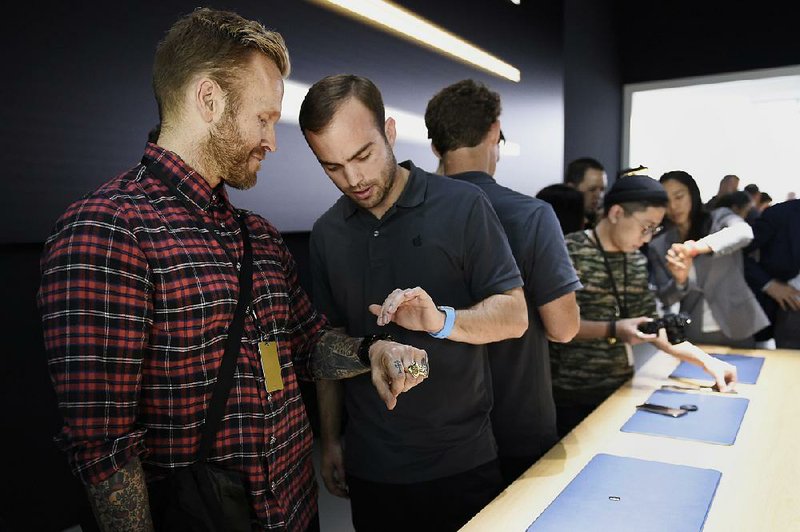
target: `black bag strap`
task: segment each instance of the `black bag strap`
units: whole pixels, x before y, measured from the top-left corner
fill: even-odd
[[[209,456],[224,413],[232,384],[244,329],[244,321],[251,301],[253,264],[252,247],[244,217],[241,213],[237,215],[243,242],[243,255],[241,263],[237,263],[217,234],[196,211],[195,207],[187,201],[170,179],[157,164],[149,164],[144,157],[141,164],[167,187],[195,218],[198,223],[217,241],[234,266],[238,268],[239,295],[232,321],[229,327],[225,348],[204,423],[201,430],[201,437],[196,459],[203,462]]]
[[[197,454],[197,460],[202,461],[208,458],[217,434],[225,409],[231,388],[244,329],[244,320],[251,301],[253,263],[251,243],[246,225],[242,219],[241,232],[243,240],[244,254],[239,274],[239,298],[236,305],[232,322],[228,329],[228,335],[216,382],[208,409],[206,413],[206,420],[201,431],[201,439]]]

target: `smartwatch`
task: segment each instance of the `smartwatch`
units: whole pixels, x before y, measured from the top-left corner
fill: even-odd
[[[449,337],[454,327],[455,317],[455,308],[448,306],[437,306],[438,310],[445,313],[445,323],[441,330],[434,333],[429,333],[433,338],[444,339]]]
[[[609,322],[607,335],[606,340],[609,345],[614,345],[617,343],[616,330],[616,319],[612,318]]]

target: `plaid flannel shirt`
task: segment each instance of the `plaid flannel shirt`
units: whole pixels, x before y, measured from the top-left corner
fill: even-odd
[[[142,164],[114,179],[71,206],[58,221],[42,257],[42,283],[38,297],[50,370],[65,426],[57,438],[77,475],[87,484],[105,480],[138,454],[149,480],[193,462],[238,294],[237,270],[217,240],[198,224],[190,209],[201,215],[208,226],[214,227],[231,256],[241,258],[243,247],[235,212],[222,185],[214,189],[174,154],[148,143],[143,163],[161,166],[185,198],[178,198]],[[256,529],[304,529],[315,513],[317,492],[311,461],[312,435],[296,378],[309,378],[309,357],[325,326],[324,317],[315,311],[297,281],[295,265],[277,230],[260,216],[245,213],[253,247],[253,305],[259,324],[248,314],[231,393],[210,461],[243,474],[257,520]],[[267,393],[258,350],[258,329],[278,344],[284,390]]]

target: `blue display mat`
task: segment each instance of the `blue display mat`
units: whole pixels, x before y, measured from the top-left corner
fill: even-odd
[[[749,404],[749,399],[740,397],[723,396],[707,393],[687,393],[665,390],[659,390],[654,392],[646,402],[672,407],[678,407],[685,404],[692,404],[698,407],[697,411],[689,412],[684,416],[676,418],[649,412],[637,410],[621,429],[624,432],[639,433],[728,445],[732,445],[736,438],[743,418]]]
[[[528,531],[612,531],[651,532],[698,531],[702,529],[722,474],[715,470],[698,468],[598,453],[530,526]]]
[[[760,374],[764,361],[763,357],[750,356],[735,354],[712,354],[713,357],[732,364],[737,367],[737,382],[744,384],[756,384],[758,378]],[[669,377],[687,378],[708,381],[713,381],[710,375],[703,371],[699,366],[682,361]]]

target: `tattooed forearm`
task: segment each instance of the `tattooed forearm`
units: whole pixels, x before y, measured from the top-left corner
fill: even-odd
[[[139,459],[134,457],[128,464],[106,480],[95,485],[87,485],[87,491],[91,505],[99,527],[104,531],[153,531],[153,526],[151,518],[144,474]]]
[[[340,379],[352,377],[370,371],[360,361],[357,354],[362,339],[350,337],[339,331],[332,330],[325,332],[317,344],[312,354],[311,365],[312,376],[316,379]]]

